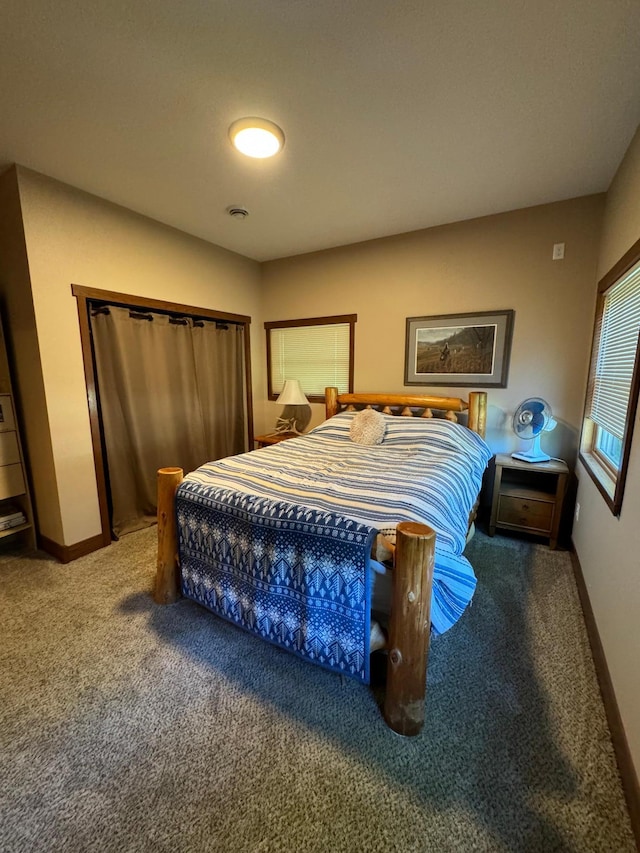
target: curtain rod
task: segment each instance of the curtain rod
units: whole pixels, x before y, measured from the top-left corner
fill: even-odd
[[[181,325],[186,325],[190,319],[195,327],[204,327],[205,323],[214,323],[217,329],[228,330],[230,325],[238,327],[243,327],[244,323],[237,323],[233,321],[203,317],[198,315],[184,314],[158,310],[154,309],[148,312],[144,312],[137,310],[131,306],[120,304],[103,302],[96,300],[88,300],[92,316],[96,316],[100,314],[109,315],[109,307],[118,307],[129,310],[129,316],[134,319],[138,319],[152,321],[154,313],[160,316],[168,316],[170,324]]]

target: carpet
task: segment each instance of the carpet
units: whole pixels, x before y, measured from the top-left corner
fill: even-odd
[[[635,849],[567,552],[510,538],[477,534],[466,551],[479,576],[474,603],[455,627],[433,642],[430,656],[425,728],[418,738],[402,739],[385,727],[380,713],[381,685],[372,689],[309,665],[234,628],[188,600],[160,608],[150,598],[155,560],[154,528],[133,533],[108,548],[64,566],[43,555],[0,560],[0,849],[9,853],[28,851],[343,851],[631,851]],[[376,669],[384,673],[384,657],[377,653]]]

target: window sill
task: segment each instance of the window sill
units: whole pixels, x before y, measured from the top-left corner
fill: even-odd
[[[612,512],[618,516],[620,510],[615,506],[616,488],[616,481],[611,475],[609,471],[594,453],[586,451],[580,451],[580,459],[591,478],[603,496]]]

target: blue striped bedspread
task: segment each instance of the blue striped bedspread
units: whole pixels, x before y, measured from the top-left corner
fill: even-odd
[[[208,463],[186,477],[177,495],[204,494],[222,490],[335,514],[383,533],[393,541],[397,524],[403,521],[425,522],[437,531],[431,617],[433,634],[443,633],[456,622],[470,602],[477,584],[473,570],[464,555],[469,515],[479,493],[483,474],[492,452],[479,436],[461,425],[444,420],[385,416],[386,426],[383,444],[366,447],[352,442],[348,433],[354,413],[342,413],[326,421],[306,435],[252,452]]]

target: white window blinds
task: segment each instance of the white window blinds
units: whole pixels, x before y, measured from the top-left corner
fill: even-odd
[[[617,282],[604,292],[604,301],[602,313],[596,326],[589,381],[587,415],[599,426],[619,439],[623,440],[627,415],[640,326],[640,261]]]
[[[306,396],[324,397],[326,386],[336,386],[341,393],[347,393],[349,389],[350,357],[350,323],[336,323],[323,325],[308,325],[296,327],[271,328],[271,377],[273,393],[279,394],[286,379],[298,379]]]

